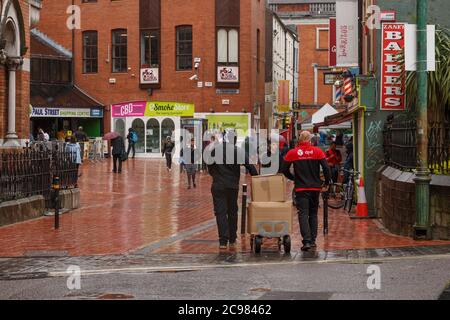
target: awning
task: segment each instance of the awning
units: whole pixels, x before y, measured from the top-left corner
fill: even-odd
[[[330,127],[335,127],[341,125],[345,123],[351,123],[353,119],[353,115],[361,110],[365,111],[365,107],[355,106],[350,108],[337,114],[326,117],[323,122],[315,124],[316,129],[317,128]]]
[[[59,108],[103,108],[103,105],[88,95],[76,86],[68,85],[63,85],[31,84],[31,95],[30,100],[32,107]]]

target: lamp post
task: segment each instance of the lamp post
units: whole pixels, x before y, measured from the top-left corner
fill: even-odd
[[[428,0],[417,0],[417,66],[417,109],[416,113],[417,129],[417,143],[418,161],[415,180],[416,188],[416,221],[414,227],[414,239],[425,238],[430,240],[431,236],[429,225],[430,201],[430,188],[431,176],[428,167],[428,115],[427,104],[428,100],[427,57],[427,24],[428,4]]]

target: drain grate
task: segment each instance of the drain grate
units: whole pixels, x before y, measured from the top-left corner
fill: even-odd
[[[257,300],[295,300],[293,301],[300,300],[329,300],[333,294],[329,292],[298,292],[272,291],[266,293],[261,297]]]
[[[7,281],[26,280],[30,280],[47,278],[49,273],[45,272],[35,272],[33,273],[8,273],[0,274],[0,281]]]

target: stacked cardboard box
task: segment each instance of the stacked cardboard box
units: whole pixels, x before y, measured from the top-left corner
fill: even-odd
[[[252,178],[252,201],[249,207],[248,218],[248,232],[251,234],[259,234],[258,225],[262,223],[264,230],[268,232],[270,231],[281,232],[284,227],[284,223],[288,223],[288,233],[292,234],[292,224],[293,218],[291,201],[287,201],[286,192],[286,178],[282,175],[270,175],[268,176],[256,176]],[[275,226],[273,229],[273,222],[278,222]]]

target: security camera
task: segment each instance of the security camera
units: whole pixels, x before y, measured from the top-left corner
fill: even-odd
[[[198,76],[197,75],[194,75],[188,79],[192,81],[197,81],[198,80]]]
[[[199,69],[200,63],[196,62],[198,63],[195,63],[194,67],[196,70]]]

